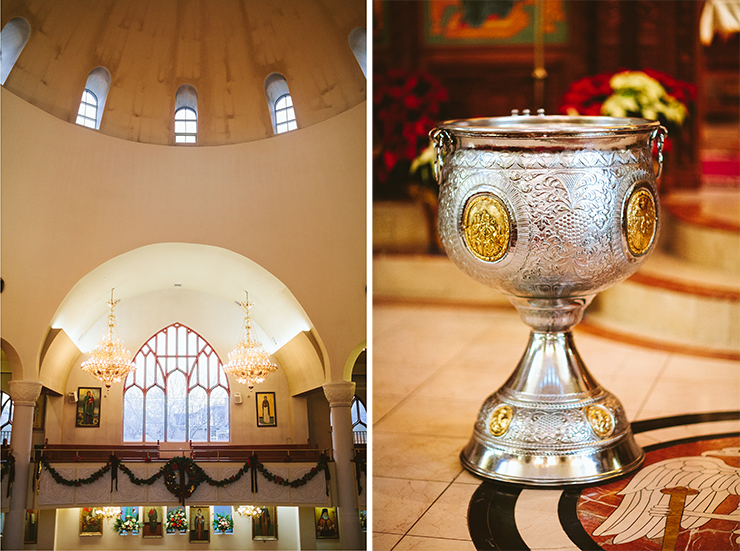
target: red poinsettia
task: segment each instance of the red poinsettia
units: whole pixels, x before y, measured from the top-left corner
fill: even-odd
[[[387,74],[374,75],[373,109],[374,117],[373,131],[374,135],[374,173],[379,183],[385,183],[393,170],[400,161],[411,161],[429,144],[428,133],[436,123],[439,112],[440,104],[448,99],[446,90],[434,76],[421,71],[390,70]]]

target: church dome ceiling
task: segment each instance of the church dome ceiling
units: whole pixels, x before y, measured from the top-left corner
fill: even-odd
[[[168,145],[174,143],[174,116],[177,90],[183,85],[190,85],[197,94],[198,130],[197,145],[222,145],[264,139],[275,135],[265,90],[265,79],[276,72],[285,78],[293,101],[298,129],[322,122],[362,103],[366,97],[366,79],[347,41],[352,29],[366,27],[365,0],[75,0],[2,0],[2,28],[15,17],[24,18],[30,26],[30,37],[3,86],[11,93],[58,118],[74,124],[88,77],[95,68],[104,67],[110,72],[110,85],[99,130],[102,134],[139,142]]]

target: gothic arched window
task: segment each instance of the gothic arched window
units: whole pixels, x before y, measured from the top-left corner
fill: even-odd
[[[13,410],[13,403],[10,395],[4,392],[0,391],[0,441],[7,439],[8,444],[10,441],[12,428]]]
[[[176,323],[163,329],[153,336],[143,345],[133,359],[137,369],[127,377],[124,387],[123,441],[128,442],[184,441],[207,442],[229,442],[230,423],[229,418],[229,385],[220,360],[213,348],[200,335],[183,325]]]
[[[352,431],[353,429],[353,440],[355,444],[367,444],[367,413],[366,408],[361,399],[356,396],[354,396],[351,403]]]

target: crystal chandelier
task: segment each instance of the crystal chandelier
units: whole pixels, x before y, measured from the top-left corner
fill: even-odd
[[[119,382],[127,377],[130,372],[136,369],[131,359],[131,354],[124,347],[118,336],[117,324],[113,311],[114,307],[119,301],[113,299],[113,289],[111,289],[111,298],[107,303],[110,308],[107,324],[107,330],[87,360],[81,364],[81,368],[106,385],[106,397],[112,383]]]
[[[117,517],[121,514],[121,509],[117,507],[104,507],[102,508],[96,508],[93,513],[95,516],[102,517],[103,520],[111,520]]]
[[[260,516],[262,509],[261,507],[257,507],[252,505],[243,505],[238,507],[236,512],[240,515],[249,518],[255,518]]]
[[[232,375],[242,384],[247,384],[250,393],[255,385],[263,382],[269,374],[277,370],[277,365],[272,362],[254,333],[251,323],[250,309],[254,304],[249,302],[247,293],[247,301],[239,303],[246,311],[246,315],[239,339],[234,350],[228,354],[229,361],[223,368],[225,372]]]

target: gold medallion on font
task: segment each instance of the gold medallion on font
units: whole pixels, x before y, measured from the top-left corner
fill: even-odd
[[[627,244],[631,253],[636,256],[644,255],[649,249],[656,234],[657,224],[656,206],[652,193],[644,187],[638,187],[633,192],[625,206],[624,227]]]
[[[610,436],[613,432],[615,427],[614,419],[611,413],[605,408],[601,406],[590,406],[585,409],[587,418],[595,434],[602,438]]]
[[[467,247],[477,258],[489,262],[496,262],[505,256],[509,247],[511,228],[510,218],[504,203],[493,194],[485,193],[476,195],[469,199],[465,207],[463,217],[463,233]]]
[[[489,424],[489,428],[492,435],[496,437],[502,436],[508,429],[513,417],[513,410],[510,406],[502,404],[496,407],[492,413],[491,419]]]

